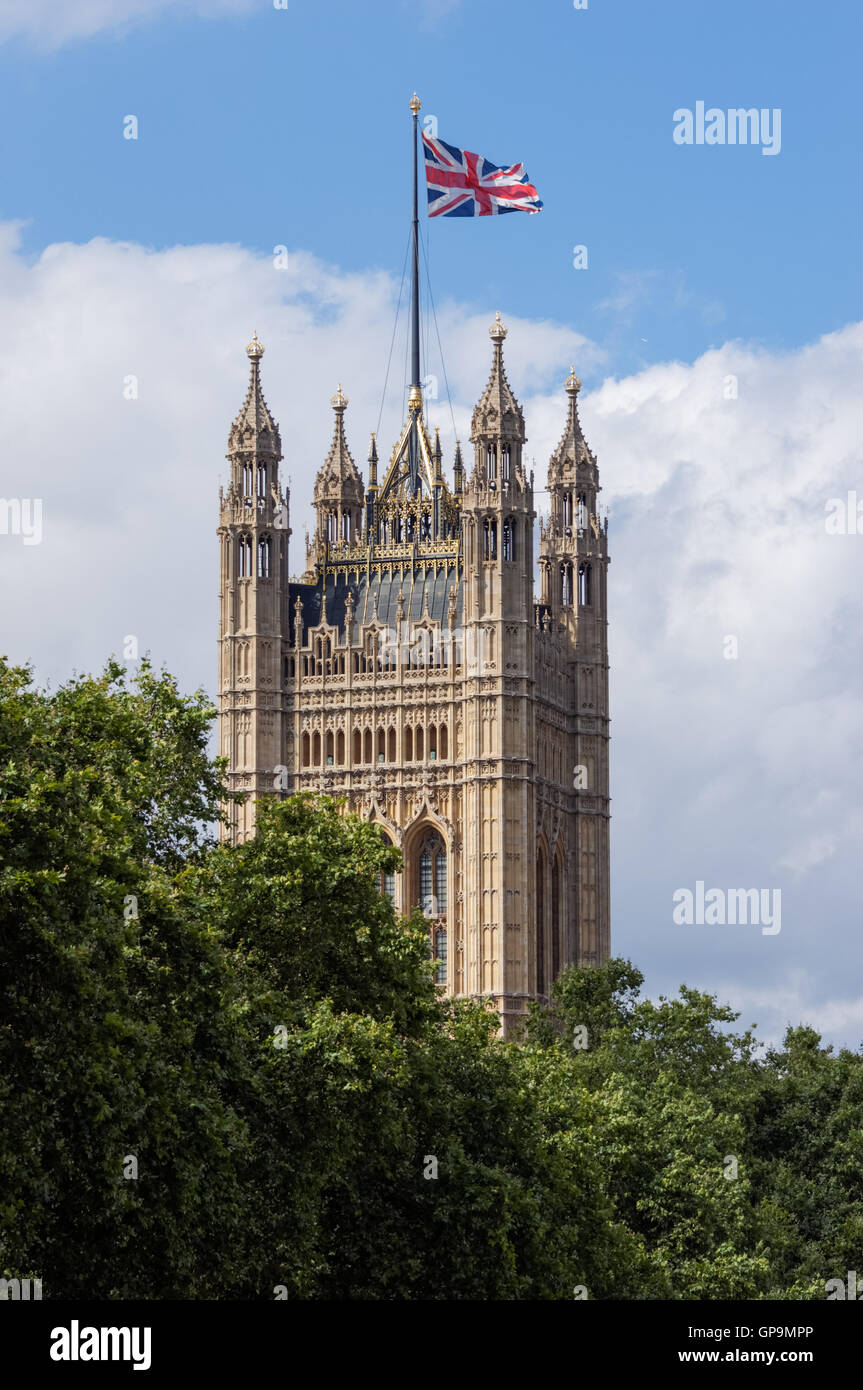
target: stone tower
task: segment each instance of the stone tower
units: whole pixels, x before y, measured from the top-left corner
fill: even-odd
[[[567,963],[601,963],[609,953],[607,530],[597,520],[598,471],[579,424],[575,373],[569,377],[567,426],[549,465],[550,518],[540,525],[540,597],[534,597],[534,487],[523,457],[526,423],[503,366],[504,326],[498,316],[491,328],[492,371],[472,417],[473,466],[467,478],[460,445],[455,448],[452,488],[445,477],[439,435],[429,436],[420,386],[411,386],[407,417],[384,470],[372,435],[366,487],[350,453],[342,387],[332,399],[336,429],[314,488],[316,523],[299,580],[287,577],[287,500],[279,492],[280,437],[260,391],[258,338],[251,343],[252,383],[230,436],[231,484],[221,500],[220,746],[230,762],[231,786],[251,793],[224,836],[238,842],[254,833],[256,797],[302,791],[338,796],[403,851],[403,870],[380,883],[400,911],[423,908],[439,984],[450,994],[487,997],[500,1010],[505,1034],[515,1033],[531,999],[546,997],[551,980]]]
[[[279,785],[279,767],[284,767],[285,697],[282,676],[288,629],[288,494],[281,494],[278,464],[282,457],[279,431],[262,396],[259,364],[264,351],[255,334],[247,349],[251,370],[248,392],[229,434],[228,455],[230,478],[226,492],[220,488],[219,753],[228,759],[231,790],[249,793],[244,805],[234,809],[237,817],[234,836],[247,839],[254,829],[254,801]]]

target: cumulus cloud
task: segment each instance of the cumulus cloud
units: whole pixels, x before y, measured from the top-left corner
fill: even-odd
[[[0,41],[15,37],[21,37],[45,48],[55,49],[72,40],[87,38],[104,31],[123,31],[150,20],[173,14],[191,14],[206,18],[216,18],[235,13],[251,11],[256,0],[60,0],[0,0]]]
[[[681,980],[754,1008],[768,1036],[779,1036],[789,1018],[822,1021],[833,1039],[856,1044],[860,1013],[852,986],[863,963],[856,868],[863,825],[858,784],[863,741],[860,643],[863,536],[827,534],[826,501],[863,488],[860,452],[863,325],[855,324],[791,353],[770,353],[733,341],[691,363],[663,362],[622,380],[609,375],[603,349],[564,324],[514,318],[503,304],[450,304],[438,309],[457,432],[467,442],[470,410],[489,373],[488,324],[499,307],[508,326],[507,373],[524,407],[538,490],[565,418],[563,381],[571,361],[600,384],[579,398],[584,430],[597,455],[610,516],[614,949],[647,965],[650,990],[673,990]],[[97,667],[131,635],[190,686],[215,687],[217,497],[229,426],[246,390],[245,344],[255,328],[265,346],[264,391],[280,425],[292,493],[292,569],[299,572],[313,481],[333,432],[329,399],[340,381],[350,401],[347,418],[351,448],[362,468],[370,429],[377,428],[398,285],[384,273],[345,274],[302,251],[291,252],[287,271],[237,245],[194,246],[158,251],[104,240],[51,246],[34,262],[21,254],[15,225],[0,226],[0,497],[42,498],[44,537],[38,546],[0,534],[5,651],[16,660],[33,659],[43,679]],[[671,894],[700,880],[708,887],[781,889],[782,931],[765,937],[757,926],[676,926]],[[450,463],[454,439],[439,363],[431,362],[441,396],[429,406]],[[390,392],[378,440],[384,458],[403,418],[400,394]],[[401,382],[405,343],[397,340],[391,380]]]

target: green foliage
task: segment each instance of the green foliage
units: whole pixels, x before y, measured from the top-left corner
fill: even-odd
[[[808,1029],[790,1030],[782,1049],[759,1055],[752,1034],[732,1032],[735,1015],[711,997],[682,987],[678,999],[643,1000],[641,973],[626,961],[563,972],[548,1009],[534,1008],[520,1044],[500,1040],[496,1016],[480,1002],[442,1000],[435,987],[423,919],[397,919],[379,885],[400,859],[375,830],[328,799],[293,798],[261,804],[256,838],[236,847],[217,846],[208,832],[227,797],[221,764],[206,755],[213,710],[201,692],[189,698],[144,662],[134,682],[113,662],[99,678],[77,678],[53,693],[33,689],[29,671],[0,662],[0,1272],[42,1278],[45,1297],[272,1298],[276,1285],[300,1299],[568,1299],[583,1287],[590,1298],[823,1298],[825,1280],[859,1267],[863,1217],[858,1177],[863,1155],[863,1075],[859,1054],[834,1054]]]

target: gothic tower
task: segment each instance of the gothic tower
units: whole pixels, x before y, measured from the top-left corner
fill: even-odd
[[[465,932],[468,939],[470,967],[466,992],[491,996],[506,1021],[515,1021],[534,992],[529,923],[533,913],[533,856],[525,842],[524,827],[535,823],[532,667],[533,609],[533,490],[524,468],[525,427],[522,412],[506,377],[503,361],[504,327],[499,315],[490,329],[494,357],[489,381],[473,412],[471,432],[475,463],[461,503],[464,544],[464,638],[467,657],[463,680],[463,715],[466,780],[464,813],[466,841]]]
[[[283,650],[288,630],[288,494],[281,494],[278,465],[282,457],[279,431],[263,397],[260,380],[260,361],[264,351],[255,334],[247,349],[251,370],[248,392],[230,431],[228,449],[230,477],[226,492],[220,489],[219,748],[228,761],[231,790],[248,793],[244,804],[230,808],[235,820],[229,838],[245,839],[254,831],[254,801],[279,786],[280,770],[285,767],[284,728]]]
[[[258,338],[248,348],[253,365],[249,392],[230,435],[231,482],[221,501],[220,746],[230,764],[231,786],[250,795],[224,836],[236,843],[254,833],[256,798],[299,791],[336,796],[402,850],[403,868],[380,884],[399,911],[423,910],[438,983],[450,995],[488,998],[500,1012],[505,1036],[516,1035],[531,999],[546,999],[552,979],[569,963],[600,963],[609,952],[607,530],[597,520],[598,471],[579,424],[575,373],[569,377],[567,427],[549,463],[550,516],[539,532],[541,592],[534,597],[534,486],[524,462],[525,421],[503,365],[504,326],[498,316],[491,328],[492,370],[471,418],[473,461],[468,477],[458,443],[449,485],[438,431],[430,436],[420,385],[411,384],[406,418],[385,467],[372,435],[365,487],[346,440],[347,400],[340,387],[333,399],[335,434],[314,486],[315,524],[300,580],[287,576],[287,501],[279,489],[280,440],[260,390]]]
[[[565,726],[551,736],[566,748],[565,766],[572,769],[572,788],[567,792],[571,811],[563,828],[563,853],[552,860],[551,896],[565,894],[568,941],[560,946],[566,959],[598,964],[609,955],[609,735],[607,609],[607,521],[601,526],[596,502],[600,487],[596,460],[583,437],[576,403],[581,384],[572,368],[566,386],[569,402],[565,431],[549,462],[550,518],[540,529],[541,600],[551,620],[544,627],[544,644],[548,652],[549,680],[559,685],[567,711]],[[566,638],[563,642],[554,639],[555,632]],[[555,947],[552,941],[552,975]]]

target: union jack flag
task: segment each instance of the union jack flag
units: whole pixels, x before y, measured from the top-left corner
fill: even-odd
[[[479,216],[503,214],[520,210],[535,213],[543,206],[521,163],[502,168],[479,155],[456,147],[422,132],[428,195],[428,216]]]

